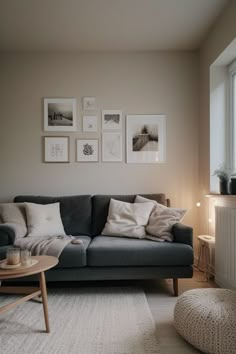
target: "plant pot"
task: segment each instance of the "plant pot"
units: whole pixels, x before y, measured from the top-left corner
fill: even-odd
[[[228,189],[228,181],[226,180],[220,180],[219,182],[219,186],[220,194],[225,195],[229,194]]]
[[[230,187],[230,194],[235,195],[236,195],[236,178],[231,178]]]

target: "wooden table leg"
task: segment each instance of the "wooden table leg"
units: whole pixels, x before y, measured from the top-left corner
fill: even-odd
[[[178,278],[173,278],[173,282],[174,292],[174,296],[178,296]]]
[[[32,292],[25,296],[15,301],[4,306],[0,307],[0,314],[5,312],[13,308],[17,305],[21,304],[41,294],[41,290],[37,290],[33,292]],[[1,291],[1,292],[5,293],[2,290],[4,290],[5,289],[1,289]],[[9,292],[8,290],[7,292]]]
[[[49,319],[48,314],[47,295],[47,291],[46,286],[45,276],[44,272],[41,272],[40,275],[40,287],[42,296],[43,306],[45,322],[46,330],[47,333],[50,333]]]

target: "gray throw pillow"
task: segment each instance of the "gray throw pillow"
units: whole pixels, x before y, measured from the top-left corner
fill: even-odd
[[[5,204],[0,204],[0,218],[2,223],[6,224],[11,227],[12,227],[15,232],[15,234],[16,238],[20,238],[25,236],[27,234],[26,215],[25,210],[24,203],[3,203]]]
[[[150,216],[148,223],[146,227],[146,231],[148,234],[145,238],[161,242],[166,241],[173,242],[173,236],[171,231],[174,224],[180,221],[186,213],[187,211],[186,209],[174,208],[167,207],[154,201],[148,199],[140,196],[136,196],[135,203],[147,203],[147,201],[152,202],[153,206],[153,209]]]

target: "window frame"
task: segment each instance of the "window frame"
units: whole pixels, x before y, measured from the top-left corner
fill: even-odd
[[[230,167],[232,171],[236,171],[236,102],[235,97],[236,77],[236,59],[228,66],[229,78],[229,102],[230,110],[229,108],[230,128]]]

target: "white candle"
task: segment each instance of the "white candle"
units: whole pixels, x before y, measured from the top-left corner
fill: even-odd
[[[31,263],[31,253],[28,249],[24,249],[22,250],[21,251],[21,256],[20,254],[21,260],[21,265],[24,266],[29,266]]]
[[[10,265],[16,265],[20,263],[20,250],[18,249],[11,249],[7,250],[7,264]]]

